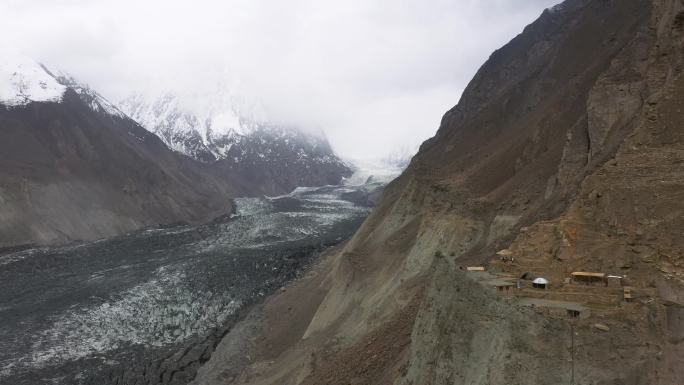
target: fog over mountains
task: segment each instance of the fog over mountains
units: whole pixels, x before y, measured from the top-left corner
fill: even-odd
[[[8,1],[1,2],[0,49],[5,45],[23,50],[27,55],[54,68],[62,68],[116,103],[138,92],[150,98],[166,93],[199,103],[227,83],[233,97],[261,104],[271,122],[325,132],[333,148],[343,157],[358,158],[384,157],[398,147],[416,147],[436,131],[442,114],[458,100],[462,91],[479,66],[490,54],[517,34],[545,8],[557,4],[558,0],[461,0],[456,2],[441,0],[396,2],[392,0],[328,2],[296,0],[283,3],[269,0],[200,0],[191,3],[183,0],[149,1],[122,0],[115,2],[83,0],[55,1]]]
[[[22,54],[9,51],[0,60],[0,150],[3,204],[0,246],[28,243],[49,243],[88,239],[118,234],[147,225],[183,221],[193,222],[204,221],[231,211],[230,197],[285,194],[297,187],[336,184],[351,173],[351,169],[335,155],[324,136],[307,134],[299,130],[237,119],[234,126],[219,119],[199,118],[181,109],[171,110],[140,104],[122,104],[142,123],[148,125],[150,132],[96,91],[63,72],[52,72],[45,66]],[[153,112],[144,117],[140,111]]]

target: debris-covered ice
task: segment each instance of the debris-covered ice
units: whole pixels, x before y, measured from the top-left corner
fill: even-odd
[[[43,247],[0,254],[0,354],[0,383],[25,384],[58,383],[108,383],[127,373],[148,373],[152,366],[158,371],[180,370],[187,367],[193,351],[198,350],[198,356],[214,346],[208,341],[241,307],[259,300],[299,274],[325,246],[334,244],[350,236],[369,213],[370,208],[347,197],[370,194],[377,184],[298,188],[289,194],[277,197],[236,198],[237,214],[200,226],[182,226],[146,229],[119,237],[55,248]]]

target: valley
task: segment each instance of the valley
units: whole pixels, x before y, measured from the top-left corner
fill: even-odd
[[[271,198],[235,198],[235,212],[203,225],[173,225],[147,228],[117,237],[59,247],[44,247],[2,252],[0,258],[0,383],[24,384],[55,383],[142,384],[184,384],[193,378],[200,364],[208,360],[215,346],[245,310],[299,275],[329,247],[344,241],[357,229],[370,210],[369,197],[379,192],[387,180],[369,180],[367,174],[342,185],[297,189],[289,194]],[[363,178],[365,183],[351,183]]]
[[[87,85],[22,55],[0,58],[0,385],[681,385],[684,381],[684,77],[684,0],[553,0],[453,2],[400,2],[338,8],[331,3],[273,5],[255,1],[236,18],[225,3],[182,9],[198,19],[190,45],[152,54],[132,70],[106,63],[102,66],[125,81],[120,86],[88,63],[73,64],[121,102],[113,104]],[[178,26],[161,19],[163,39],[150,38],[147,17],[127,46],[152,50]],[[103,15],[116,10],[99,8],[83,14]],[[210,29],[201,28],[215,14],[221,16]],[[102,58],[116,60],[116,51],[110,46]],[[484,47],[487,55],[479,57],[468,50]],[[63,41],[63,56],[77,57]],[[158,65],[167,52],[173,63]],[[443,115],[429,117],[438,106]]]

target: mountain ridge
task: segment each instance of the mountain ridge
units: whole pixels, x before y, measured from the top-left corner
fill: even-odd
[[[128,97],[118,107],[151,132],[155,133],[172,149],[204,163],[214,164],[227,172],[237,173],[248,176],[265,176],[274,183],[266,183],[257,191],[271,196],[288,192],[297,187],[340,183],[343,177],[351,175],[351,168],[336,155],[323,133],[310,133],[295,127],[272,123],[255,113],[245,113],[230,105],[231,99],[223,94],[208,95],[201,101],[208,106],[206,111],[199,112],[190,107],[178,97],[170,93],[165,93],[158,97],[147,98],[142,96]]]
[[[282,127],[251,127],[249,136],[233,133],[216,139],[222,146],[222,159],[197,159],[170,149],[164,139],[147,130],[96,91],[62,71],[53,72],[23,54],[9,52],[0,61],[0,161],[0,200],[3,204],[0,214],[0,247],[28,243],[49,244],[93,239],[115,235],[142,227],[181,221],[197,223],[232,212],[231,197],[286,194],[297,187],[336,184],[351,173],[350,168],[335,155],[327,140]]]

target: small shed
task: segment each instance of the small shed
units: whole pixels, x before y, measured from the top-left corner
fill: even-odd
[[[591,285],[598,283],[607,286],[606,274],[602,273],[594,272],[583,272],[572,272],[571,276],[574,283],[581,283]]]
[[[540,277],[533,280],[533,286],[534,288],[543,289],[547,289],[549,285],[549,281],[547,279]]]
[[[483,266],[467,266],[466,269],[468,271],[485,271],[485,267]]]

